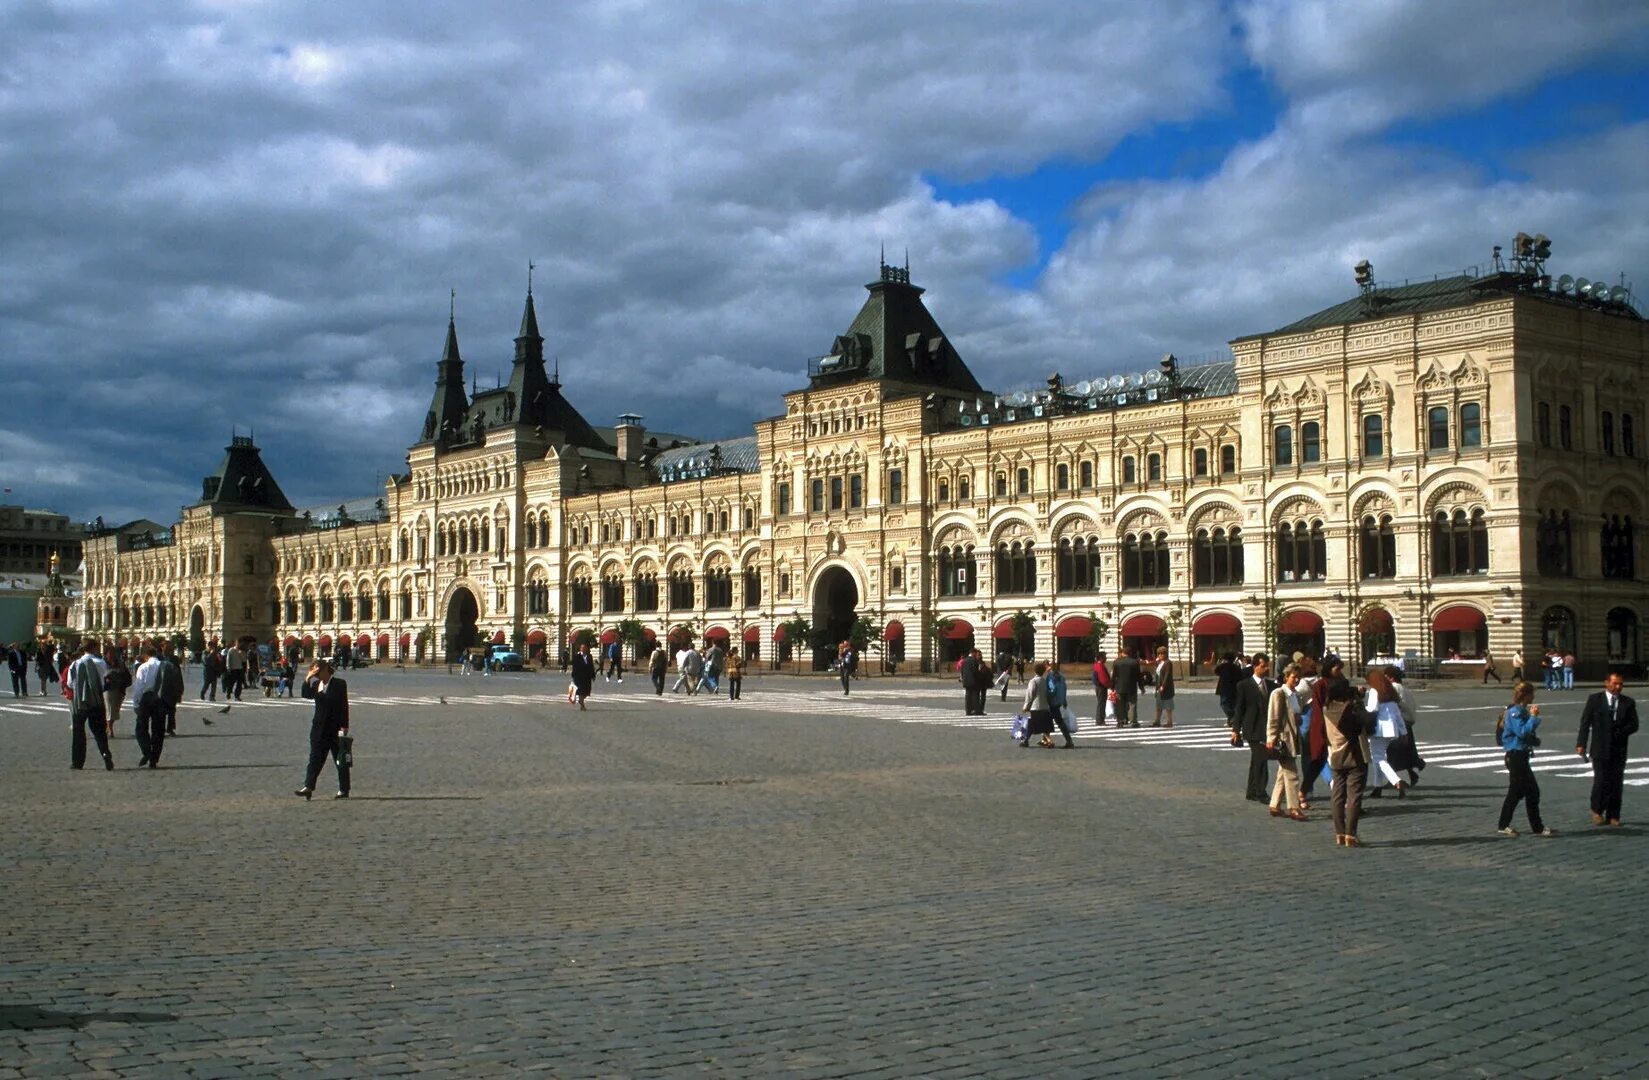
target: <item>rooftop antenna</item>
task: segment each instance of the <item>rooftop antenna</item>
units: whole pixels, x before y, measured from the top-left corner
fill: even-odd
[[[455,318],[455,288],[449,290],[449,323],[453,322]]]
[[[885,240],[881,245],[879,257],[879,266],[884,268],[886,267],[885,256]]]
[[[908,245],[906,245],[904,252],[904,268],[908,274],[910,267]]]
[[[559,356],[554,356],[554,373],[551,382],[551,387],[559,388],[561,384],[559,377]]]
[[[532,296],[533,273],[535,265],[531,258],[529,261],[528,290],[528,297]]]
[[[495,389],[501,388],[501,373],[495,368]]]

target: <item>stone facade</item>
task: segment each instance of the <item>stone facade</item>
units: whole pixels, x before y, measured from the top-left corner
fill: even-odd
[[[840,632],[857,612],[888,628],[887,654],[913,665],[945,662],[970,641],[989,651],[1017,614],[1030,618],[1035,656],[1085,657],[1092,623],[1104,622],[1103,647],[1164,643],[1199,667],[1225,648],[1331,649],[1345,654],[1510,655],[1558,643],[1589,663],[1642,661],[1637,630],[1649,592],[1635,548],[1647,464],[1641,434],[1649,415],[1646,326],[1630,306],[1561,294],[1525,271],[1378,290],[1274,332],[1236,339],[1231,361],[1183,369],[1171,360],[1132,378],[1066,382],[999,398],[980,389],[901,269],[885,267],[858,317],[751,438],[684,445],[651,437],[634,416],[603,432],[585,423],[546,373],[530,294],[510,386],[467,396],[452,324],[422,438],[370,513],[316,520],[284,506],[206,500],[187,509],[165,544],[93,537],[86,552],[87,629],[120,635],[204,631],[323,649],[342,636],[380,658],[439,657],[481,640],[554,654],[576,629],[605,633],[633,618],[660,640],[678,626],[752,646],[762,662],[777,658],[779,625],[799,615]]]

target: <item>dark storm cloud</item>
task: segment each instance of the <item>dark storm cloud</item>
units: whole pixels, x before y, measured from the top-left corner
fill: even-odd
[[[297,502],[370,494],[377,476],[398,468],[426,405],[453,287],[464,356],[482,385],[508,370],[530,256],[543,329],[573,401],[597,424],[633,409],[654,427],[718,437],[746,432],[853,316],[883,241],[897,259],[907,246],[935,313],[988,385],[1030,383],[1055,366],[1074,371],[1207,346],[1302,313],[1319,267],[1370,236],[1389,242],[1389,258],[1429,256],[1506,228],[1500,212],[1439,224],[1424,171],[1315,123],[1346,84],[1388,94],[1407,48],[1380,19],[1358,17],[1337,38],[1312,5],[848,4],[202,3],[14,3],[0,8],[0,360],[10,377],[0,470],[20,496],[79,515],[168,517],[214,465],[233,426],[253,427],[281,483]],[[1036,287],[1018,291],[999,282],[1038,256],[1034,229],[990,200],[953,204],[937,198],[921,177],[969,180],[1102,156],[1125,136],[1223,108],[1225,76],[1250,58],[1291,96],[1284,126],[1198,182],[1143,182],[1096,193]],[[1441,170],[1443,208],[1482,206],[1533,216],[1591,192],[1538,167],[1520,183],[1493,185],[1456,162]],[[1249,262],[1280,266],[1305,286],[1293,300],[1245,281],[1202,284],[1198,276],[1225,244],[1253,245]],[[1295,200],[1288,185],[1315,182],[1326,160],[1345,192]],[[1562,47],[1584,57],[1616,47],[1565,23]],[[1613,160],[1641,163],[1641,139],[1611,132]],[[1391,183],[1371,184],[1358,166],[1385,167]]]

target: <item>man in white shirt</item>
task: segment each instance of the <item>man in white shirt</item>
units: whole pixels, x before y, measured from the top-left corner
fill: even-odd
[[[136,721],[135,734],[142,756],[138,767],[157,768],[166,734],[166,723],[160,685],[162,666],[152,644],[145,644],[140,651],[141,663],[134,673],[131,697],[135,704]]]
[[[246,656],[237,642],[228,649],[224,656],[225,665],[224,690],[227,697],[240,702],[246,674]]]
[[[107,771],[113,769],[106,728],[107,715],[104,695],[107,667],[98,652],[98,641],[88,638],[81,645],[82,656],[71,664],[64,676],[71,690],[71,711],[72,733],[71,768],[77,770],[83,769],[87,749],[86,729],[89,724]]]

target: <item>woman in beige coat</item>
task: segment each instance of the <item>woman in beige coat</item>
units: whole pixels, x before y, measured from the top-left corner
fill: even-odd
[[[1269,697],[1266,748],[1268,752],[1273,752],[1278,763],[1278,771],[1268,810],[1273,817],[1285,816],[1296,821],[1308,821],[1309,817],[1301,810],[1296,761],[1300,752],[1298,731],[1301,711],[1296,689],[1301,676],[1301,667],[1291,663],[1283,670],[1283,682],[1274,689]]]

